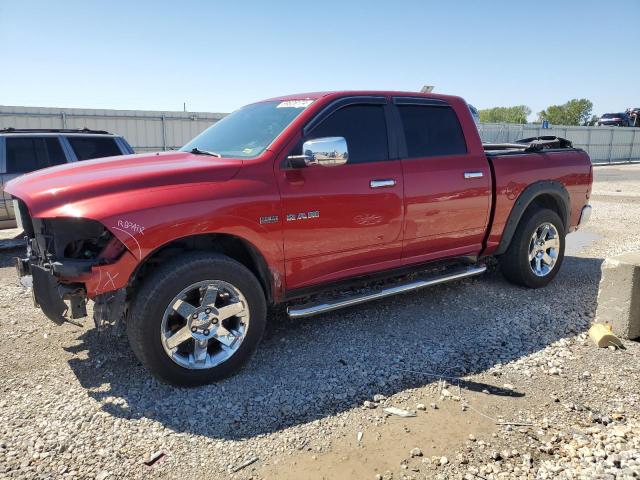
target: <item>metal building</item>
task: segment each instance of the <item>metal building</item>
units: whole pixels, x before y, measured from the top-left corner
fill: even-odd
[[[202,131],[225,116],[223,113],[159,111],[112,110],[0,106],[0,129],[8,127],[25,128],[86,128],[104,130],[124,136],[137,152],[168,150],[179,148]],[[557,135],[569,139],[575,146],[585,149],[589,154],[594,164],[640,161],[640,128],[555,126],[550,129],[543,129],[537,124],[481,124],[477,126],[484,142],[507,142],[522,138],[543,135]]]
[[[136,152],[167,150],[179,148],[189,140],[226,115],[219,113],[167,111],[152,111],[58,108],[6,106],[0,106],[0,129],[9,127],[22,128],[86,128],[107,131],[124,136],[132,146]]]

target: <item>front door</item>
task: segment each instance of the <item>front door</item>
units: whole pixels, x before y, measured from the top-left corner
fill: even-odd
[[[467,148],[464,135],[454,108],[444,102],[397,97],[395,101],[404,139],[401,156],[404,175],[405,213],[403,263],[410,264],[451,256],[474,254],[480,253],[489,218],[491,195],[491,176],[488,162],[483,153],[471,153]]]
[[[283,206],[284,246],[286,265],[286,284],[288,289],[304,287],[396,266],[401,258],[403,197],[402,192],[402,172],[399,160],[389,160],[389,145],[385,107],[386,101],[383,97],[339,106],[307,134],[301,141],[327,137],[345,137],[350,157],[347,164],[333,167],[313,166],[302,168],[290,168],[284,161],[279,168],[278,177]],[[297,150],[288,154],[301,155],[301,142]]]

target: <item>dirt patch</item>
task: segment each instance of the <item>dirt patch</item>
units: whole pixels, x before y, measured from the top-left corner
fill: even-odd
[[[258,478],[289,480],[304,478],[310,480],[375,478],[376,474],[397,471],[399,466],[406,465],[406,470],[411,472],[424,470],[427,463],[440,462],[442,457],[451,456],[468,438],[490,438],[492,433],[498,428],[493,421],[485,417],[473,418],[476,414],[467,407],[463,412],[462,401],[443,401],[435,394],[424,397],[426,411],[418,410],[412,405],[417,417],[403,418],[382,413],[384,406],[393,402],[385,401],[379,406],[376,413],[370,417],[370,422],[365,422],[350,429],[344,429],[326,452],[316,452],[312,448],[295,455],[291,458],[277,459],[271,464],[257,470]],[[467,392],[466,398],[491,414],[505,402],[490,395]],[[412,457],[410,453],[416,447],[421,453]],[[432,408],[431,403],[437,404],[437,409]]]

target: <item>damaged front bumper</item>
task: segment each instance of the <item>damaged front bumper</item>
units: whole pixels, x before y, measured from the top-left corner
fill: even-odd
[[[97,328],[116,323],[124,318],[126,310],[126,286],[122,286],[112,280],[119,275],[111,272],[111,266],[88,265],[84,261],[82,265],[72,262],[56,262],[55,267],[43,266],[32,258],[15,258],[15,264],[18,276],[22,285],[31,286],[34,305],[38,308],[51,320],[59,325],[66,322],[78,324],[75,320],[87,317],[87,302],[90,296],[94,303],[93,316]],[[79,268],[83,273],[77,278],[84,279],[86,283],[61,283],[58,271],[78,271]],[[103,277],[108,279],[104,285],[100,282]],[[113,290],[107,287],[113,285]]]
[[[87,302],[90,298],[95,302],[94,317],[98,326],[108,322],[113,323],[124,316],[126,284],[136,265],[135,258],[123,244],[101,224],[93,220],[74,218],[63,218],[45,219],[31,218],[25,208],[20,213],[26,239],[26,258],[15,258],[15,265],[22,285],[32,285],[32,293],[35,306],[40,308],[47,317],[58,325],[65,322],[78,323],[73,321],[87,316]]]
[[[15,258],[16,269],[23,285],[31,283],[32,288],[33,302],[36,307],[41,309],[45,316],[55,323],[61,325],[66,322],[78,325],[76,320],[87,316],[87,292],[83,284],[62,284],[52,270],[30,262],[28,258]],[[126,288],[122,288],[95,295],[92,299],[94,303],[93,310],[93,318],[98,328],[108,324],[113,324],[124,319],[126,308]]]
[[[54,274],[52,270],[38,264],[29,258],[16,258],[15,263],[18,275],[22,284],[32,283],[32,294],[35,306],[41,309],[48,318],[57,324],[61,324],[70,320],[82,318],[87,316],[86,305],[86,292],[82,284],[62,284]],[[32,277],[30,283],[28,277]],[[65,301],[69,300],[69,306]]]

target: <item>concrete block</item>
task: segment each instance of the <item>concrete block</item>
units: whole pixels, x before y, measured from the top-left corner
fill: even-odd
[[[596,321],[602,323],[611,325],[614,333],[621,338],[632,339],[640,338],[640,252],[633,252],[606,259],[603,263],[601,269],[602,274],[598,294],[598,303],[596,315]]]

